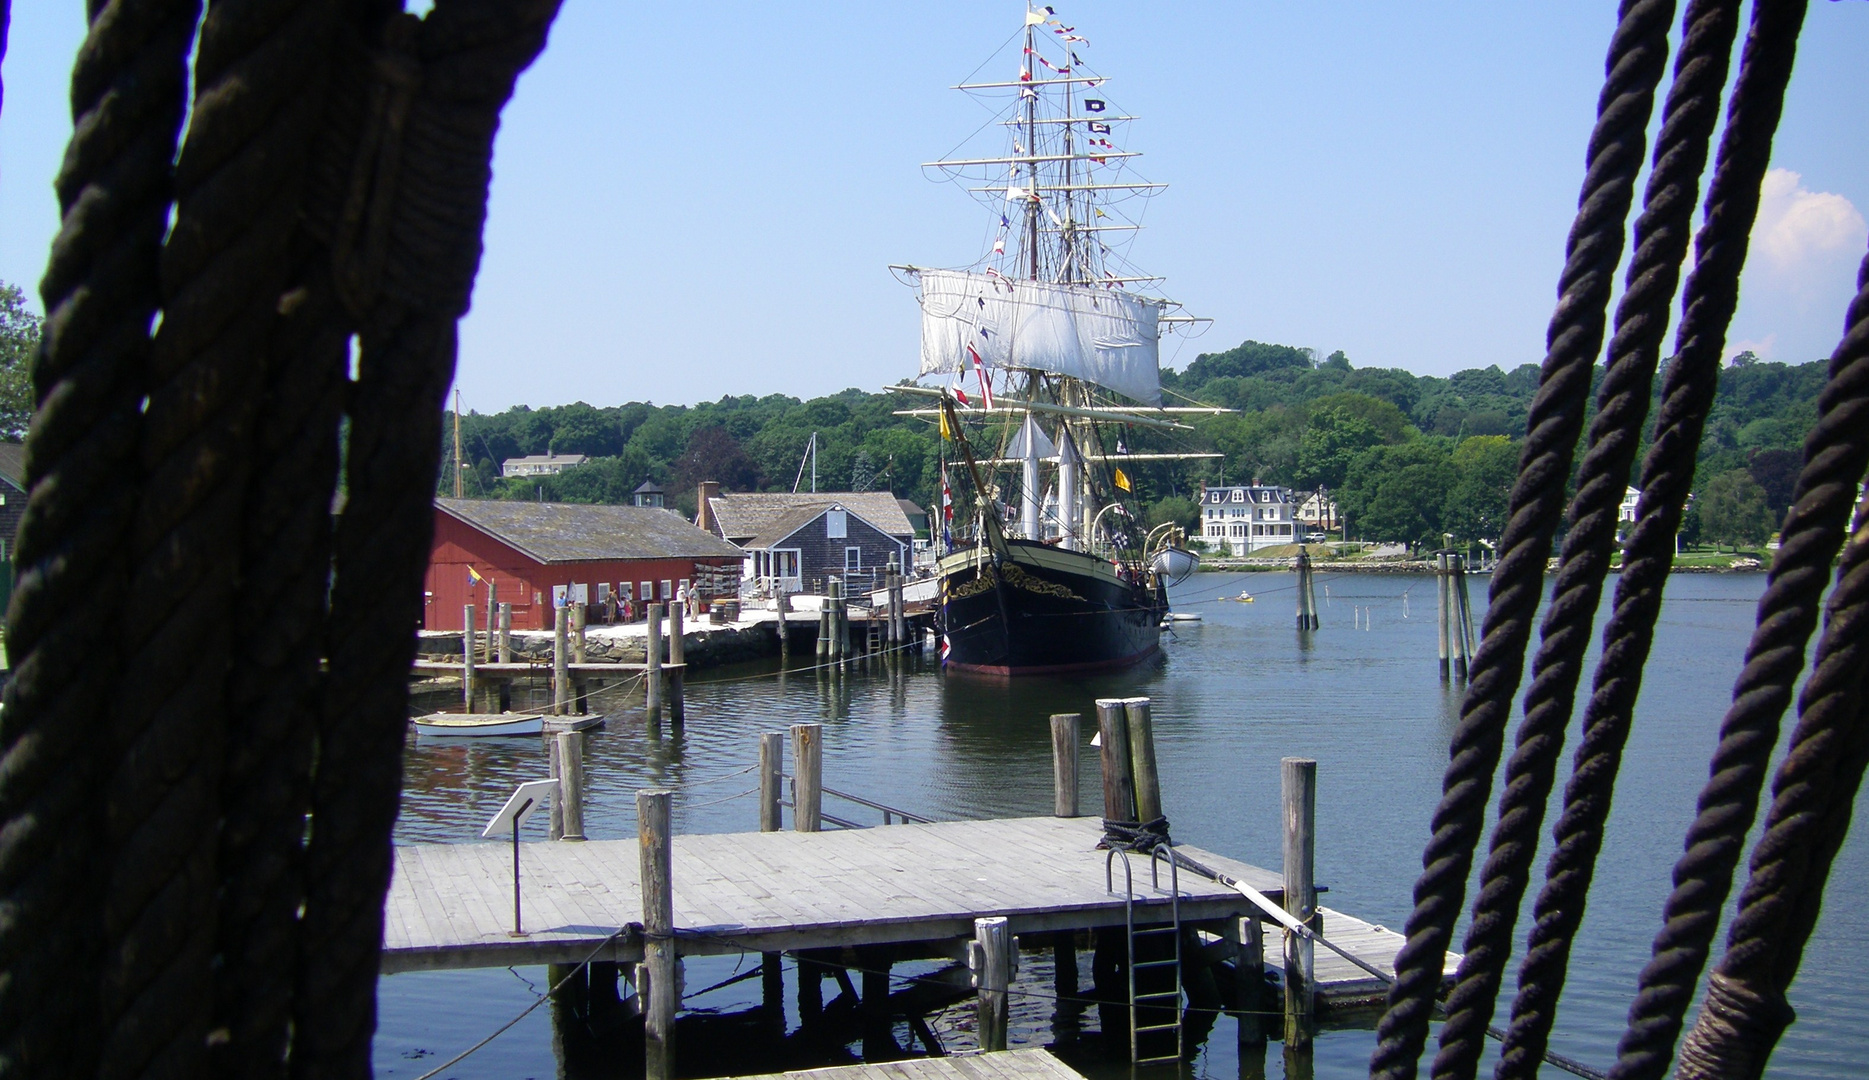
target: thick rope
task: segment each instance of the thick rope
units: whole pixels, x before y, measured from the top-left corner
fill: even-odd
[[[126,0],[89,6],[90,28],[73,68],[71,97],[74,132],[55,185],[63,219],[40,290],[48,316],[33,374],[36,410],[26,448],[27,507],[15,545],[17,584],[9,607],[7,643],[15,667],[0,715],[0,863],[0,972],[0,1075],[85,1075],[96,1071],[101,1041],[97,972],[103,963],[104,885],[109,865],[101,795],[118,747],[96,722],[121,682],[113,624],[96,613],[122,607],[129,579],[127,556],[137,497],[137,454],[151,322],[159,303],[158,260],[171,200],[171,168],[186,100],[186,60],[199,10],[192,0]]]
[[[1683,19],[1683,40],[1656,145],[1643,210],[1635,225],[1636,249],[1629,268],[1569,520],[1551,600],[1546,613],[1512,755],[1455,986],[1449,995],[1434,1076],[1462,1080],[1474,1076],[1488,1033],[1563,743],[1616,538],[1619,509],[1642,434],[1659,354],[1693,225],[1692,219],[1738,22],[1738,0],[1695,0]]]
[[[1728,947],[1713,977],[1726,985],[1731,999],[1723,1009],[1705,1008],[1682,1047],[1679,1076],[1699,1078],[1721,1075],[1743,1080],[1759,1076],[1780,1033],[1793,1017],[1785,995],[1818,912],[1832,859],[1846,836],[1869,737],[1860,726],[1864,673],[1869,661],[1869,542],[1859,510],[1851,541],[1845,547],[1822,633],[1800,701],[1800,718],[1773,782],[1774,796],[1728,936]],[[1832,357],[1830,379],[1819,401],[1820,421],[1806,440],[1806,461],[1824,468],[1805,493],[1808,502],[1853,498],[1869,465],[1869,259],[1864,260],[1844,340]]]
[[[1748,828],[1753,822],[1764,773],[1812,631],[1831,562],[1841,543],[1851,500],[1832,498],[1822,480],[1827,463],[1807,458],[1759,606],[1757,622],[1712,761],[1709,781],[1700,794],[1697,818],[1691,823],[1650,963],[1643,969],[1612,1075],[1619,1080],[1658,1080],[1667,1070],[1684,1015],[1702,971]],[[1709,199],[1708,224],[1700,240],[1696,279],[1718,264],[1720,289],[1707,289],[1708,324],[1719,345],[1737,298],[1737,284],[1805,9],[1804,0],[1782,0],[1756,5]]]
[[[558,1],[442,0],[424,21],[399,16],[386,24],[374,67],[378,77],[356,129],[362,167],[333,226],[338,292],[364,318],[359,373],[350,408],[346,504],[335,538],[336,573],[326,634],[330,673],[320,727],[293,1052],[294,1077],[351,1077],[368,1075],[384,900],[391,868],[391,836],[399,798],[409,670],[422,608],[421,582],[433,526],[432,500],[440,462],[442,401],[454,369],[456,319],[465,312],[479,257],[493,139],[516,78],[541,49]]]
[[[1371,1065],[1372,1078],[1413,1079],[1443,976],[1444,957],[1460,910],[1523,664],[1553,537],[1563,513],[1566,485],[1586,411],[1595,359],[1603,343],[1609,294],[1624,245],[1624,227],[1646,148],[1645,131],[1665,61],[1673,4],[1662,0],[1624,0],[1606,64],[1607,74],[1587,155],[1589,165],[1559,287],[1560,298],[1547,332],[1547,348],[1493,577],[1481,644],[1473,661],[1463,714],[1453,736],[1440,805],[1436,809],[1411,912]]]
[[[270,823],[234,815],[230,875],[220,871],[223,772],[246,491],[264,375],[263,358],[286,278],[286,248],[298,218],[297,190],[322,105],[317,85],[325,54],[317,25],[329,16],[299,4],[235,0],[215,4],[203,22],[195,69],[195,105],[176,168],[176,217],[162,252],[163,319],[154,341],[144,414],[139,511],[131,539],[130,658],[112,722],[125,754],[107,787],[112,857],[105,926],[109,951],[100,1005],[107,1031],[101,1068],[107,1075],[200,1074],[210,1045],[235,1053],[256,1049],[251,1042],[234,1046],[235,1017],[215,1014],[244,1009],[250,987],[280,974],[249,966],[263,958],[243,954],[249,919],[235,918],[231,943],[222,937],[217,905],[225,889],[244,910],[274,902],[291,919],[297,899],[250,891],[252,860],[268,858],[246,842],[250,828]],[[261,1055],[284,1061],[284,1015]],[[274,928],[274,939],[291,933],[290,922]],[[250,777],[234,780],[243,795]]]
[[[202,275],[226,275],[235,258],[254,267],[238,281],[216,281],[232,314],[214,350],[237,349],[250,400],[243,404],[251,461],[237,532],[225,538],[235,548],[240,580],[230,603],[232,640],[241,643],[242,659],[228,673],[219,838],[215,986],[209,1043],[221,1076],[284,1077],[295,975],[304,817],[308,808],[325,593],[329,577],[330,500],[335,481],[343,345],[329,288],[304,283],[308,237],[295,237],[306,165],[322,120],[336,6],[333,0],[221,0],[204,19],[196,70],[197,102],[181,164],[202,174],[203,195],[215,200],[195,230],[226,240]]]
[[[1710,224],[1700,243],[1700,261],[1688,285],[1676,354],[1667,371],[1654,442],[1644,462],[1636,523],[1628,542],[1577,751],[1542,888],[1534,906],[1534,921],[1497,1077],[1530,1077],[1545,1049],[1565,979],[1572,942],[1583,917],[1621,757],[1668,576],[1704,423],[1713,402],[1738,263],[1731,262],[1730,232],[1749,228],[1750,214],[1740,224],[1726,205],[1731,180],[1722,185],[1716,173],[1707,214]],[[1731,33],[1699,20],[1691,10],[1685,51],[1694,50],[1697,33]],[[1723,81],[1726,62],[1723,56],[1714,71],[1710,57],[1697,79]]]

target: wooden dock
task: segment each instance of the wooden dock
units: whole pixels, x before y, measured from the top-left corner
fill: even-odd
[[[1083,1076],[1043,1049],[1030,1048],[1000,1052],[916,1058],[884,1063],[843,1066],[760,1075],[740,1080],[1084,1080]]]
[[[1125,922],[1121,860],[1115,865],[1115,894],[1105,888],[1106,853],[1094,847],[1102,834],[1098,819],[1040,817],[917,824],[818,833],[776,832],[676,836],[673,840],[673,903],[678,950],[686,956],[970,940],[976,917],[1006,916],[1013,934],[1119,926]],[[641,937],[617,931],[641,920],[640,844],[635,840],[520,844],[523,937],[513,937],[512,854],[504,842],[400,846],[386,904],[384,973],[600,960],[633,963],[642,957]],[[1252,904],[1237,892],[1185,871],[1180,876],[1184,923],[1217,921],[1253,913]],[[1371,963],[1390,971],[1402,936],[1327,909],[1323,932]],[[1319,998],[1327,1002],[1380,995],[1380,982],[1322,948],[1315,959]],[[1184,853],[1278,899],[1283,885],[1280,874],[1186,846]],[[1159,919],[1168,903],[1166,869],[1159,890],[1150,885],[1147,859],[1135,857],[1138,904]]]

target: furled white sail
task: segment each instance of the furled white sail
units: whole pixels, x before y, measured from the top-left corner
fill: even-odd
[[[989,370],[1004,367],[1032,369],[1083,379],[1148,405],[1159,405],[1158,322],[1162,305],[1118,290],[1057,284],[956,271],[920,271],[922,318],[921,374],[964,372],[972,363],[967,347],[975,349]]]

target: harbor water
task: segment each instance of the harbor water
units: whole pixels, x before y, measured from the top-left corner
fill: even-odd
[[[634,793],[648,787],[673,789],[676,832],[753,831],[756,736],[800,722],[824,723],[824,784],[939,819],[1045,815],[1052,811],[1049,714],[1081,711],[1092,729],[1096,697],[1150,696],[1164,800],[1175,839],[1276,870],[1280,863],[1279,758],[1298,755],[1318,760],[1316,863],[1327,906],[1398,930],[1404,925],[1459,706],[1459,692],[1436,675],[1435,579],[1418,575],[1318,575],[1321,630],[1296,632],[1292,574],[1198,574],[1174,591],[1174,609],[1203,619],[1173,624],[1160,663],[1098,678],[998,680],[942,675],[928,658],[894,672],[859,662],[838,680],[763,664],[693,673],[687,687],[687,721],[680,730],[646,731],[636,701],[599,701],[612,722],[588,738],[585,831],[593,840],[634,837]],[[1600,1068],[1608,1066],[1653,935],[1765,578],[1760,574],[1678,575],[1671,580],[1590,902],[1551,1048]],[[1869,1076],[1869,841],[1863,840],[1869,795],[1858,801],[1856,833],[1836,859],[1823,915],[1790,996],[1799,1018],[1783,1037],[1768,1076],[1822,1079]],[[375,1069],[383,1077],[420,1077],[537,1003],[549,983],[544,967],[389,975],[381,980]],[[410,739],[398,843],[469,842],[517,783],[547,774],[539,738]],[[641,1052],[569,1053],[576,1034],[554,1030],[553,1009],[541,1006],[443,1077],[640,1076]],[[1012,1043],[1053,1046],[1071,1065],[1094,1076],[1127,1076],[1128,1064],[1097,1037],[1097,1010],[1072,1010],[1050,998],[1049,953],[1027,953],[1015,998]],[[758,978],[697,994],[759,964],[758,956],[689,960],[685,1009],[727,1018],[758,1003]],[[1363,1076],[1375,1036],[1367,1027],[1322,1031],[1314,1047],[1316,1077]],[[1193,1075],[1230,1078],[1252,1074],[1257,1062],[1239,1062],[1232,1019],[1221,1017],[1194,1056]],[[849,1061],[830,1050],[819,1060],[733,1058],[717,1046],[679,1047],[686,1076],[703,1060],[728,1062],[742,1073]],[[972,1048],[970,1002],[929,1019],[950,1049]],[[1084,810],[1093,812],[1095,754],[1084,754]],[[827,798],[826,811],[871,821],[876,813]],[[1279,1044],[1271,1044],[1264,1075],[1283,1075]],[[1472,578],[1475,616],[1484,610],[1486,577]],[[934,971],[933,964],[896,966],[898,977]]]

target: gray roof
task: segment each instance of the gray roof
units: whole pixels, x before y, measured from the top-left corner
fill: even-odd
[[[895,496],[887,491],[875,492],[761,493],[725,493],[709,499],[710,509],[722,535],[752,547],[759,547],[783,538],[826,510],[839,505],[888,535],[906,539],[913,536],[914,531]]]
[[[741,549],[691,524],[679,515],[660,508],[613,505],[593,505],[481,500],[460,500],[444,498],[435,500],[441,510],[545,563],[617,559],[682,558],[702,557],[741,558]]]
[[[0,477],[20,491],[25,491],[24,444],[14,442],[0,442]]]

